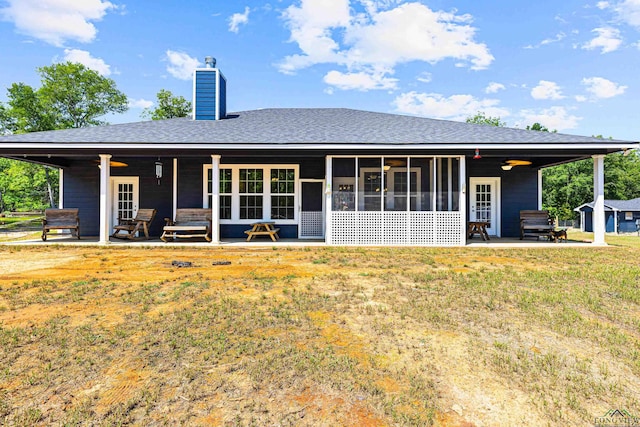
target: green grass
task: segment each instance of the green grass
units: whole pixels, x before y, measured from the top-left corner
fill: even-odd
[[[486,425],[588,425],[612,407],[640,414],[640,246],[632,236],[622,236],[606,248],[562,247],[498,249],[486,248],[275,248],[269,252],[247,249],[182,249],[179,256],[207,269],[170,269],[176,249],[104,249],[38,248],[31,256],[28,248],[0,247],[0,259],[56,256],[77,250],[84,266],[118,264],[131,273],[113,281],[89,268],[38,280],[24,273],[0,281],[0,312],[7,324],[0,323],[0,425],[115,425],[138,424],[177,425],[434,425],[453,415],[452,423],[481,421]],[[126,259],[138,257],[158,261],[148,266],[124,265]],[[35,309],[33,320],[11,325],[11,318]],[[231,267],[209,267],[211,259],[233,258]],[[464,408],[458,420],[451,410],[453,404]],[[130,388],[117,388],[126,377],[131,381]],[[36,314],[59,307],[48,316]],[[263,270],[254,268],[261,259]]]

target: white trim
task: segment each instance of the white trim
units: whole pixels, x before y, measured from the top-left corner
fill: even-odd
[[[469,184],[470,188],[469,195],[469,204],[472,208],[474,202],[473,197],[475,194],[475,185],[478,183],[490,183],[495,190],[494,196],[494,200],[492,200],[492,213],[495,213],[493,219],[491,228],[487,229],[490,235],[501,236],[501,177],[469,177]],[[471,211],[469,217],[470,221],[476,221],[475,212]]]
[[[132,218],[135,216],[139,208],[139,176],[110,176],[110,181],[111,201],[117,201],[117,185],[123,183],[129,183],[133,184],[134,205],[133,207]],[[116,203],[112,203],[110,218],[109,230],[111,231],[118,220],[117,209]]]
[[[211,165],[212,175],[212,186],[211,217],[212,221],[211,240],[212,243],[220,243],[220,198],[219,200],[220,193],[219,189],[220,183],[220,162],[221,156],[213,154],[211,156],[212,161]]]
[[[299,195],[297,191],[299,187],[299,164],[220,164],[218,169],[231,169],[232,173],[232,212],[231,219],[220,219],[220,224],[249,224],[254,223],[257,219],[240,219],[240,210],[239,173],[240,169],[261,169],[264,171],[263,178],[263,193],[261,193],[263,200],[263,220],[271,220],[271,196],[276,196],[278,193],[271,193],[269,177],[271,169],[293,169],[295,174],[294,185],[294,193],[285,193],[294,197],[294,219],[278,219],[276,220],[279,225],[297,225],[299,220],[298,210],[297,207],[299,203]],[[207,177],[207,170],[213,166],[210,164],[203,164],[203,207],[208,208]]]
[[[606,229],[604,207],[604,155],[593,155],[594,187],[594,203],[592,221],[594,237],[593,242],[594,245],[605,245],[605,233]]]
[[[64,170],[61,168],[58,169],[59,173],[59,185],[58,192],[59,190],[58,204],[58,208],[64,208]]]
[[[325,177],[326,181],[325,196],[325,242],[330,244],[332,241],[332,210],[333,212],[332,201],[333,174],[332,170],[333,156],[327,155],[325,158]]]
[[[543,202],[543,177],[542,170],[538,168],[537,175],[537,180],[538,178],[537,185],[537,196],[538,210],[542,210]]]
[[[113,155],[107,154],[100,154],[100,199],[99,208],[100,212],[99,235],[99,244],[109,244],[109,219],[111,211],[110,171],[110,160]]]
[[[173,165],[172,188],[172,220],[175,219],[176,212],[177,208],[178,190],[178,159],[174,157],[173,161]]]
[[[325,238],[326,232],[326,222],[323,226],[323,231],[322,235],[314,236],[301,236],[302,226],[302,200],[303,190],[302,188],[304,183],[321,183],[324,189],[326,180],[324,179],[310,179],[306,178],[298,180],[298,184],[299,188],[298,193],[298,209],[299,213],[298,220],[298,239],[320,239]],[[326,197],[322,197],[322,213],[324,218],[326,218]]]
[[[303,144],[297,143],[291,144],[283,143],[279,144],[267,143],[245,144],[231,144],[208,142],[206,143],[180,143],[180,150],[199,149],[203,150],[218,151],[226,149],[269,150],[305,149],[312,150],[387,150],[398,151],[398,149],[411,150],[473,150],[478,148],[478,144],[435,143],[395,144],[343,144],[315,143]],[[72,151],[80,149],[146,149],[167,150],[176,149],[176,142],[156,143],[75,143],[71,142],[63,143],[15,143],[3,142],[3,149],[45,149],[49,151],[57,150]],[[611,149],[619,151],[627,149],[639,149],[639,144],[622,143],[624,145],[608,144],[590,144],[586,143],[566,144],[523,144],[519,143],[507,144],[493,144],[481,145],[479,149],[504,149],[512,151],[521,149],[526,150],[536,149],[558,151],[565,155],[567,150]],[[452,154],[432,157],[456,157],[461,154]]]

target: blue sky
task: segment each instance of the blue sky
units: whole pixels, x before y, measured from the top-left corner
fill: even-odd
[[[249,1],[99,0],[0,0],[0,101],[6,101],[6,88],[16,81],[39,87],[37,67],[65,60],[78,61],[113,79],[130,100],[129,113],[108,118],[111,123],[138,121],[143,108],[152,105],[160,88],[191,99],[191,70],[203,64],[205,55],[214,56],[228,83],[228,112],[275,107],[341,107],[463,121],[478,111],[500,118],[509,126],[523,128],[535,122],[564,133],[640,140],[639,114],[640,100],[640,0],[580,1],[576,0],[500,1],[301,0]]]

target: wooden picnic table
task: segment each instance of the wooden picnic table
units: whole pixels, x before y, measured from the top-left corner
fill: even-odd
[[[274,228],[275,222],[269,221],[262,221],[251,224],[252,228],[244,231],[248,236],[246,241],[251,241],[253,237],[261,235],[267,235],[275,242],[279,237],[277,233],[279,232],[279,228]]]
[[[481,221],[469,221],[468,226],[467,234],[469,239],[473,238],[473,235],[477,233],[481,236],[483,241],[490,240],[486,227],[490,225],[489,222]]]

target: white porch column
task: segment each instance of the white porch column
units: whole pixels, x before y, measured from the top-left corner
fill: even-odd
[[[605,245],[605,225],[604,202],[604,155],[593,155],[594,165],[594,199],[593,222],[593,227],[594,237],[593,244],[598,245]]]
[[[467,215],[466,206],[467,201],[466,200],[466,157],[463,155],[459,157],[460,166],[459,164],[459,199],[458,203],[461,219],[461,237],[460,244],[465,246],[466,242],[466,234],[467,230],[466,223],[466,219]]]
[[[537,173],[538,177],[538,206],[537,210],[542,210],[542,206],[543,202],[542,198],[543,194],[543,173],[541,169],[539,169]]]
[[[220,242],[220,221],[219,217],[220,207],[220,201],[219,197],[220,189],[220,162],[221,156],[212,154],[211,156],[212,162],[212,189],[211,212],[212,229],[211,232],[211,242],[217,244]]]
[[[325,241],[328,245],[332,243],[332,229],[331,225],[332,209],[332,164],[333,156],[326,156],[325,161],[325,177],[326,181],[325,196],[325,205],[326,209],[325,214]]]
[[[113,156],[109,154],[100,154],[100,215],[99,242],[101,244],[109,244],[109,214],[112,210],[111,193],[109,190],[110,185],[110,158]]]
[[[178,180],[178,159],[174,157],[173,161],[172,182],[172,220],[176,219],[175,218],[177,206]]]
[[[64,170],[61,168],[58,169],[59,173],[59,185],[58,192],[59,190],[58,204],[58,208],[62,209],[63,207],[64,209],[64,196],[63,198],[64,190]]]

